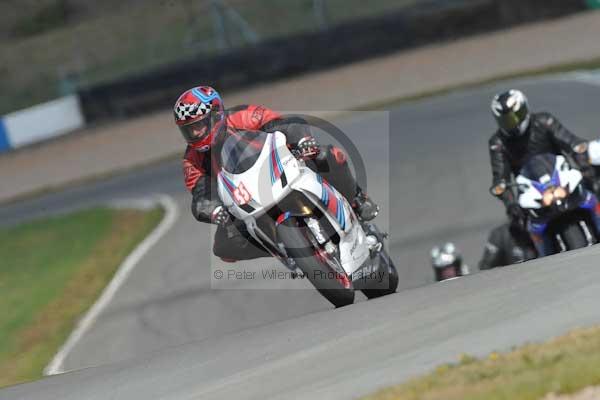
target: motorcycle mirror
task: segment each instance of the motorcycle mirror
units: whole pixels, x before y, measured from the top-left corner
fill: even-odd
[[[500,196],[505,192],[507,187],[506,183],[502,182],[498,184],[493,186],[489,189],[490,193],[494,196]]]

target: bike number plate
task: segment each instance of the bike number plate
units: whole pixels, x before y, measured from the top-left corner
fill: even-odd
[[[239,183],[241,184],[233,191],[233,195],[234,199],[238,205],[243,205],[249,203],[251,199],[251,195],[250,194],[245,187],[243,183]]]

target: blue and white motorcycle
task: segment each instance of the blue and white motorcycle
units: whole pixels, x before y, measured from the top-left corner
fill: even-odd
[[[533,157],[526,163],[515,180],[518,191],[518,200],[520,207],[526,211],[528,216],[527,228],[535,245],[539,257],[593,245],[599,241],[600,225],[600,204],[594,194],[583,186],[583,175],[579,170],[572,167],[563,155],[541,154]]]
[[[395,292],[398,284],[398,275],[395,267],[384,248],[384,236],[374,224],[360,222],[346,199],[330,184],[293,155],[286,145],[286,138],[283,133],[245,132],[232,133],[225,139],[220,152],[218,183],[218,194],[230,213],[236,218],[244,222],[250,235],[274,257],[278,258],[285,266],[307,278],[324,297],[337,307],[354,303],[354,289],[362,290],[367,297],[374,298]]]

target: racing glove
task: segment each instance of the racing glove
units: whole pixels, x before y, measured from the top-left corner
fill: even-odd
[[[231,220],[229,212],[221,205],[217,206],[211,213],[211,222],[222,227],[225,227]]]
[[[584,178],[586,186],[594,192],[596,196],[600,195],[600,177],[599,172],[600,168],[596,165],[598,162],[598,141],[593,141],[591,142],[583,142],[573,147],[573,158]]]
[[[586,178],[590,179],[594,177],[594,171],[592,166],[590,162],[590,157],[588,153],[588,142],[582,142],[573,147],[573,158],[578,167]]]
[[[524,210],[516,203],[512,203],[507,206],[506,212],[512,226],[522,229],[526,228],[525,227],[526,217]]]
[[[304,160],[310,160],[314,159],[319,155],[320,151],[320,147],[316,139],[312,136],[306,136],[299,140],[295,147],[294,155],[298,158]]]
[[[214,184],[211,180],[210,176],[206,175],[199,178],[196,184],[192,190],[192,199],[191,210],[194,217],[200,222],[211,223],[223,226],[227,224],[231,219],[230,214],[223,205],[222,201],[211,194],[211,189]]]

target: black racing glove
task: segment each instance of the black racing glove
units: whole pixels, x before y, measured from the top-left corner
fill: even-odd
[[[600,195],[600,176],[598,173],[600,169],[591,163],[589,151],[589,146],[588,142],[583,142],[573,147],[573,158],[584,178],[586,187],[590,189],[598,196]]]
[[[219,205],[220,206],[215,207],[211,214],[211,222],[217,225],[224,227],[231,221],[230,215],[228,211],[223,206]]]
[[[583,142],[573,147],[573,151],[572,155],[575,162],[585,178],[589,179],[593,179],[595,174],[594,168],[592,166],[589,159],[588,148],[588,142]]]
[[[523,229],[525,228],[526,215],[522,208],[516,203],[513,203],[508,205],[506,212],[512,226]]]
[[[296,146],[294,155],[298,158],[305,160],[315,159],[320,153],[320,148],[318,143],[316,139],[312,136],[306,136],[299,140]]]

